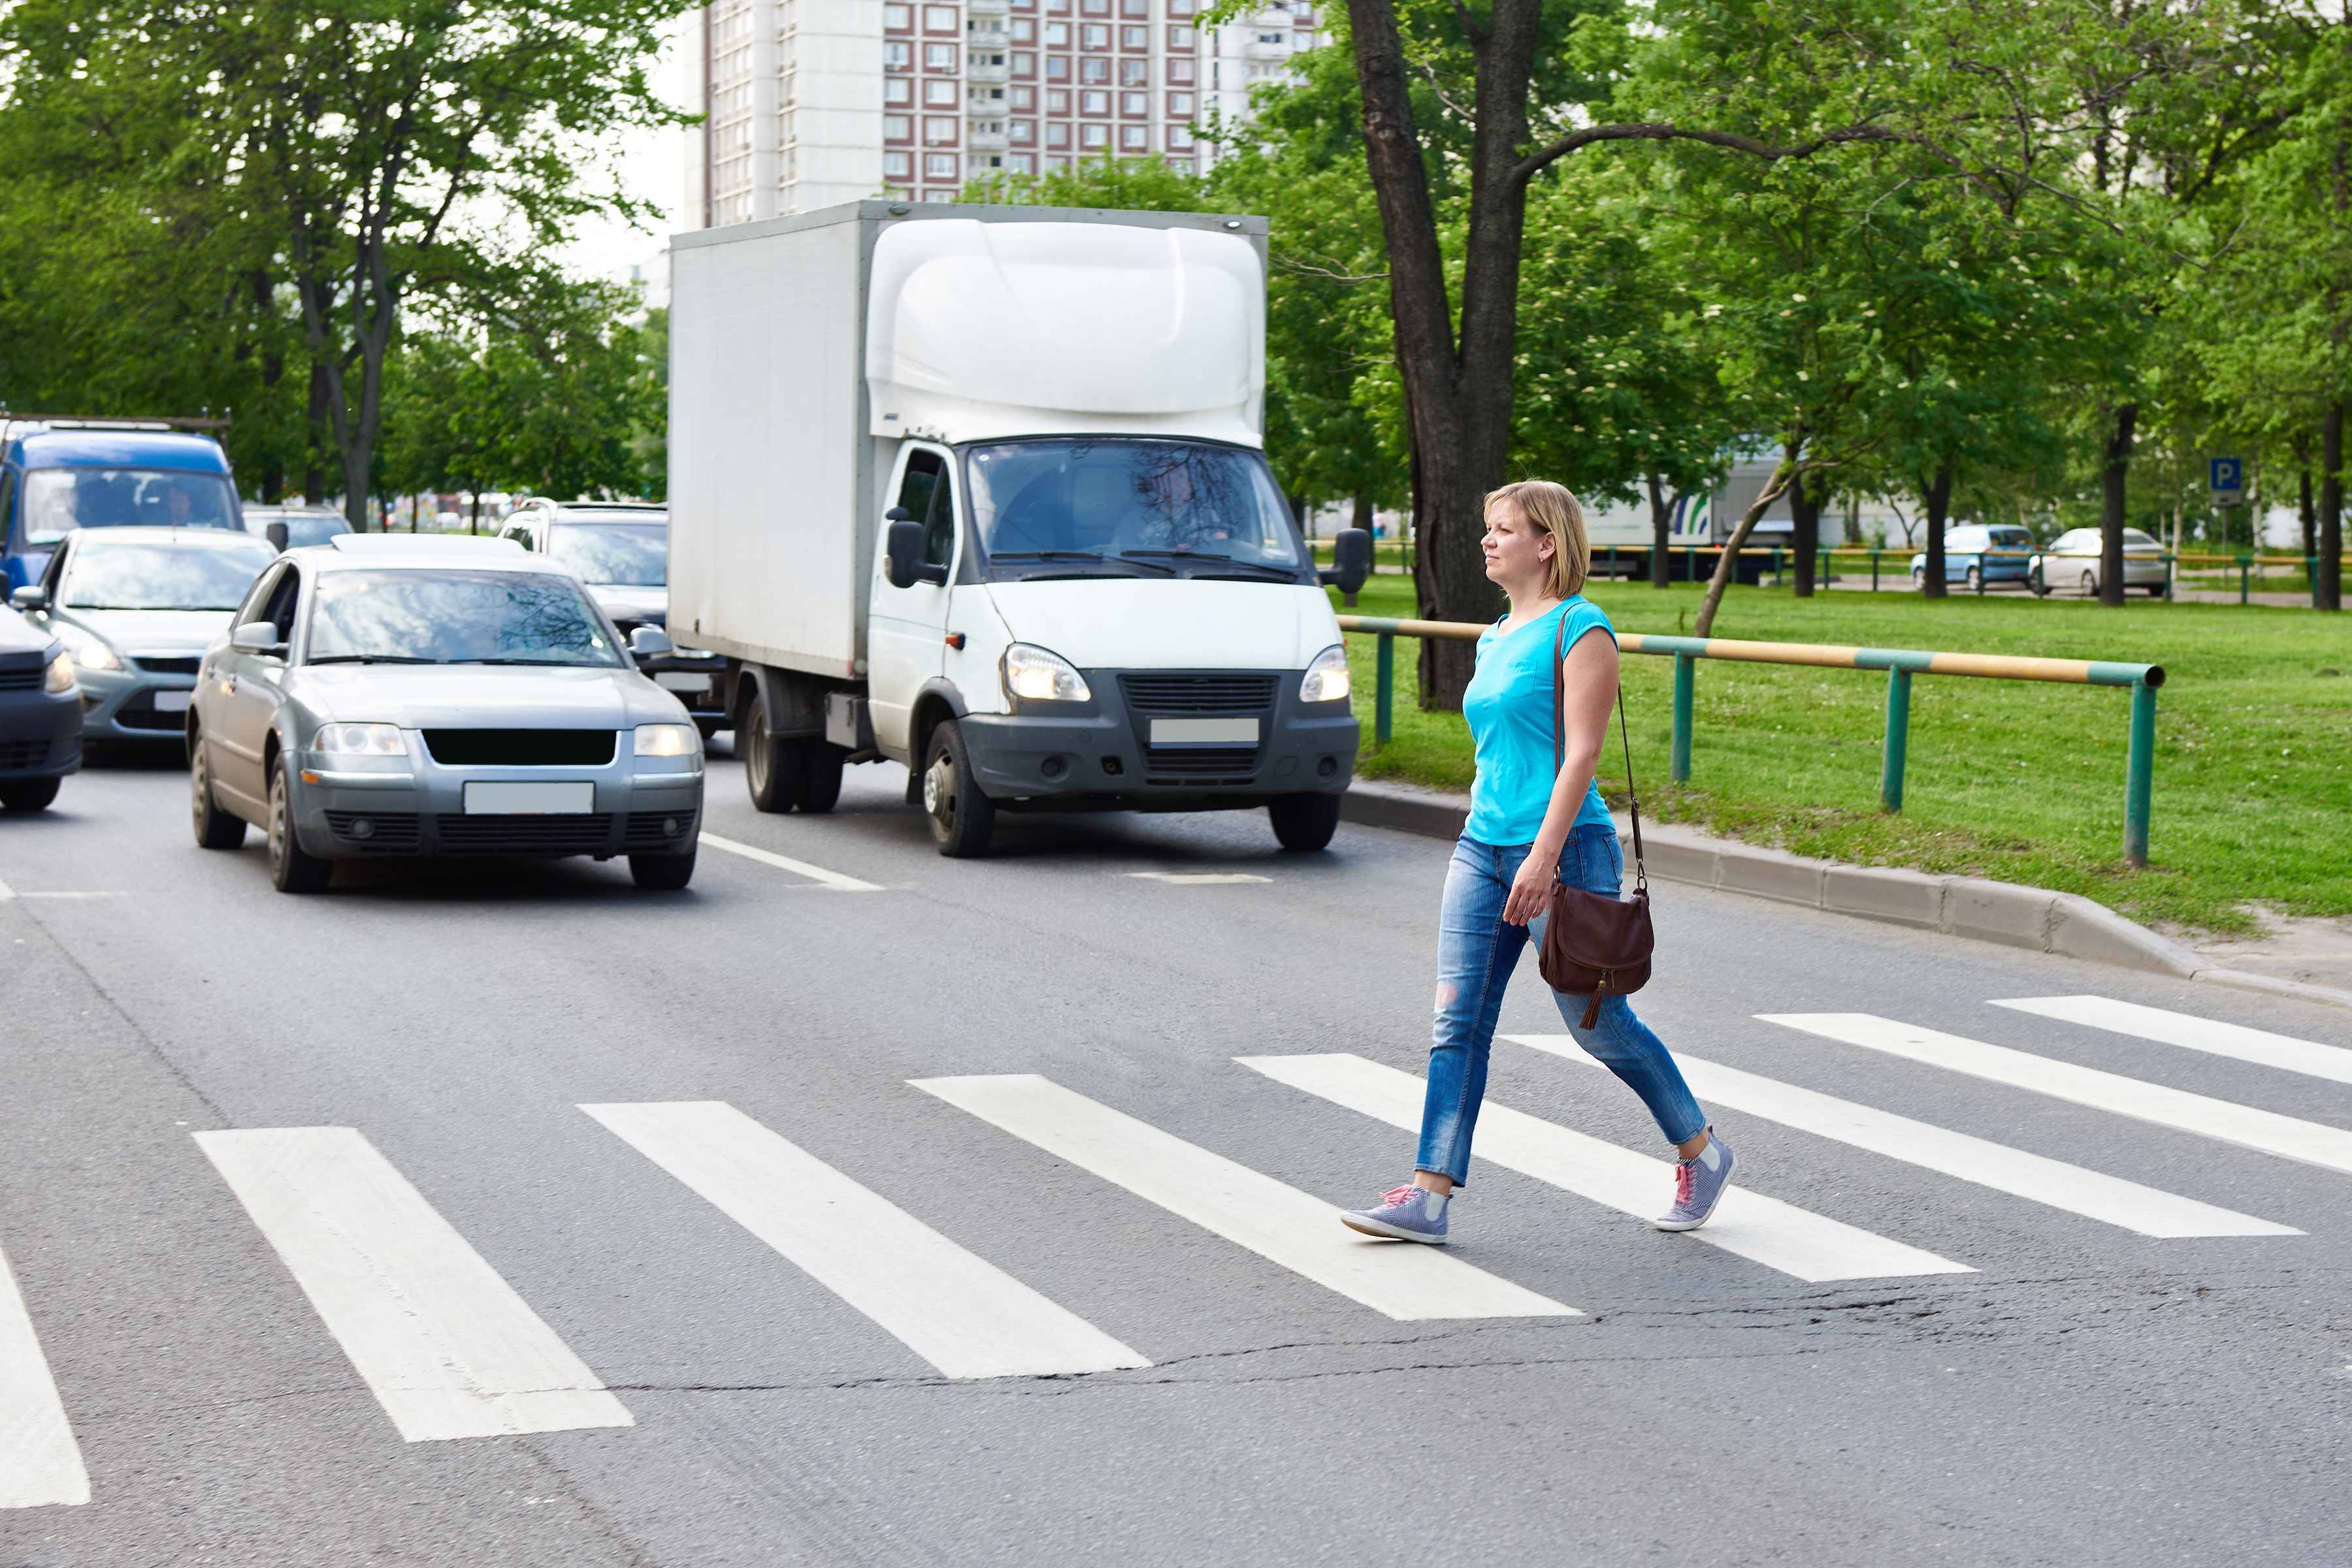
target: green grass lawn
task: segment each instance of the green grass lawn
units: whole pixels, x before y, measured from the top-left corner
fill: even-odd
[[[1877,805],[1886,677],[1875,672],[1700,661],[1696,669],[1692,782],[1669,784],[1672,659],[1628,654],[1623,666],[1636,767],[1647,815],[1814,857],[1990,878],[2081,893],[2138,919],[2224,931],[2246,930],[2249,902],[2290,914],[2352,913],[2352,619],[2301,610],[2138,601],[2118,611],[2080,602],[1958,595],[1942,601],[1829,592],[1804,601],[1780,588],[1733,588],[1713,631],[1733,638],[2106,659],[2162,664],[2148,868],[2134,871],[2121,856],[2128,690],[1939,676],[1914,679],[1905,811],[1891,816]],[[1374,637],[1348,638],[1364,741],[1362,776],[1466,790],[1473,772],[1467,731],[1458,713],[1423,713],[1418,703],[1416,640],[1398,638],[1394,738],[1373,750]],[[1622,630],[1688,635],[1701,589],[1601,582],[1591,593]],[[1358,613],[1404,617],[1415,613],[1409,579],[1381,576],[1365,585]],[[1624,784],[1614,739],[1601,760],[1602,789],[1622,809]]]

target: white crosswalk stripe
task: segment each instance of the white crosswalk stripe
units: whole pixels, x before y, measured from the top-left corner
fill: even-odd
[[[2352,1131],[1865,1014],[1757,1015],[1759,1019],[1869,1049],[2338,1172],[2352,1173]]]
[[[0,1509],[87,1504],[90,1500],[89,1481],[47,1363],[5,1253],[0,1253]]]
[[[709,1101],[583,1105],[581,1109],[912,1350],[946,1377],[963,1378],[1063,1374],[1150,1366],[1150,1361],[730,1105]]]
[[[1757,1075],[1676,1050],[1674,1058],[1694,1094],[1705,1103],[1725,1107],[1982,1186],[2153,1237],[2304,1235],[2295,1228],[2178,1195],[2089,1169]],[[1505,1037],[1574,1063],[1606,1070],[1569,1036],[1513,1035]]]
[[[2209,1019],[2093,994],[1995,1000],[1993,1005],[2345,1084],[2352,1084],[2352,1051],[2227,1022]]]
[[[1355,1235],[1339,1224],[1333,1205],[1033,1074],[918,1079],[913,1085],[1030,1143],[1363,1305],[1400,1321],[1581,1315],[1575,1310],[1492,1275],[1433,1247],[1373,1241]]]
[[[1723,1197],[1706,1228],[1680,1234],[1809,1282],[1974,1272],[1970,1267],[1735,1185]],[[1488,1098],[1478,1115],[1475,1158],[1516,1171],[1645,1221],[1666,1209],[1673,1194],[1673,1164],[1505,1107]],[[1420,1126],[1425,1084],[1419,1078],[1351,1054],[1237,1058],[1241,1063],[1275,1079],[1408,1131]]]
[[[205,1131],[193,1135],[281,1258],[403,1437],[409,1442],[634,1425],[629,1412],[507,1283],[360,1132],[348,1127]]]

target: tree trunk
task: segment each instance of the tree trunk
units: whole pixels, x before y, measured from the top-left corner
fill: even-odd
[[[2314,604],[2315,609],[2332,612],[2341,611],[2342,527],[2345,486],[2344,481],[2346,403],[2339,398],[2327,405],[2322,426],[2322,469],[2317,531],[2317,556]]]
[[[1370,534],[1375,523],[1375,508],[1369,493],[1360,493],[1352,498],[1352,508],[1350,526]]]
[[[1670,586],[1670,542],[1672,512],[1668,506],[1660,477],[1654,472],[1645,477],[1653,526],[1653,539],[1651,557],[1651,576],[1654,586],[1662,590]]]
[[[1820,526],[1823,500],[1818,480],[1801,477],[1791,483],[1789,491],[1792,521],[1791,537],[1795,559],[1794,597],[1810,597],[1815,593],[1817,559],[1820,546]],[[1790,453],[1783,461],[1794,462],[1794,455]]]
[[[2126,487],[2137,410],[2136,403],[2125,403],[2115,408],[2105,448],[2101,522],[2101,548],[2098,587],[2099,603],[2112,606],[2122,606],[2126,595],[2123,531],[2127,521]]]
[[[2302,553],[2306,557],[2314,556],[2316,549],[2316,503],[2307,449],[2299,449],[2297,454],[2301,463],[2299,477],[2298,512],[2302,542]],[[2299,448],[2307,445],[2299,442]]]
[[[1941,598],[1948,595],[1944,536],[1948,523],[1949,504],[1955,479],[1948,466],[1939,466],[1922,488],[1925,563],[1922,592],[1929,598]]]
[[[1801,446],[1801,441],[1789,446],[1785,456],[1722,547],[1693,629],[1696,637],[1708,637],[1726,589],[1736,572],[1738,555],[1764,513],[1777,501],[1796,476],[1795,458]]]
[[[305,463],[303,491],[305,504],[317,507],[324,501],[325,473],[320,459],[328,444],[328,378],[325,365],[318,359],[314,347],[313,360],[310,366],[305,430]]]

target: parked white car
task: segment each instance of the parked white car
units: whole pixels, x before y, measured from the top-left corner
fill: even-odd
[[[2086,597],[2097,595],[2101,561],[2101,530],[2095,526],[2071,530],[2058,538],[2028,563],[2028,584],[2037,595],[2046,595],[2062,587],[2078,587]],[[2141,530],[2126,528],[2122,531],[2125,550],[2124,578],[2126,589],[2141,588],[2153,596],[2162,596],[2168,580],[2164,546]]]

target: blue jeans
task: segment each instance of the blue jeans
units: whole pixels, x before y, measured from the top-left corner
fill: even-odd
[[[1456,845],[1443,894],[1434,1026],[1416,1170],[1448,1176],[1458,1186],[1465,1184],[1474,1130],[1485,1090],[1489,1053],[1506,986],[1532,932],[1539,947],[1548,915],[1540,914],[1526,927],[1501,920],[1508,889],[1533,846],[1494,847],[1464,837]],[[1580,1046],[1639,1095],[1670,1143],[1680,1145],[1708,1125],[1664,1043],[1638,1018],[1622,995],[1604,998],[1593,1029],[1578,1028],[1590,997],[1553,993],[1559,1010]],[[1561,875],[1570,885],[1612,896],[1621,891],[1622,855],[1613,828],[1592,823],[1576,828],[1559,859]]]

